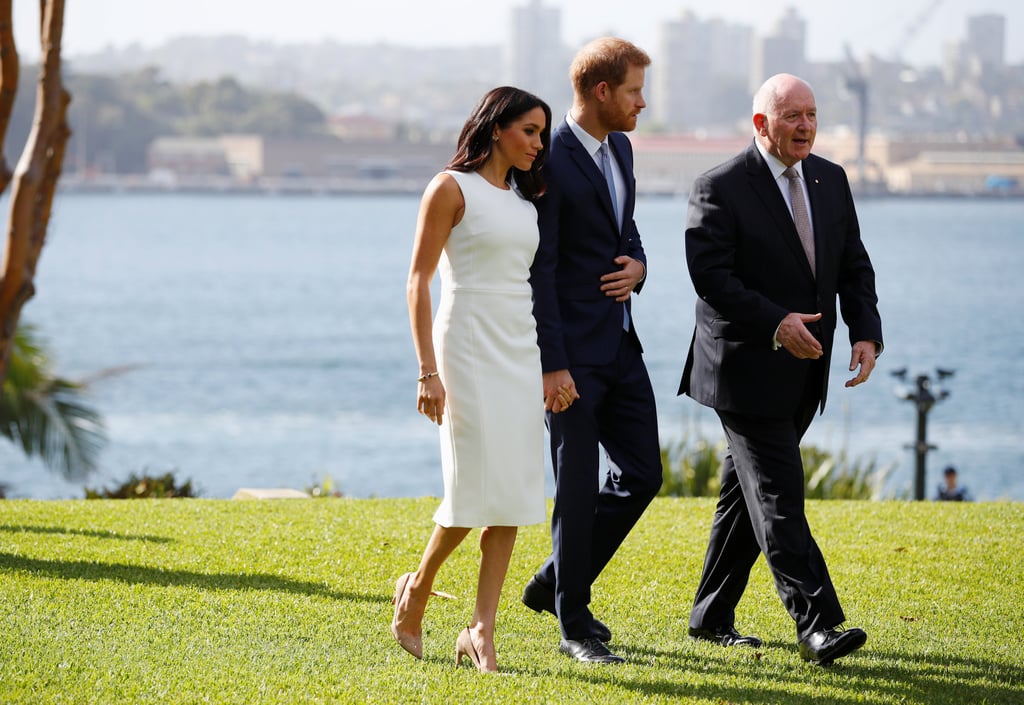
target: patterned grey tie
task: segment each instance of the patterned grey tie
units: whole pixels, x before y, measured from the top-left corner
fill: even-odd
[[[793,167],[789,167],[782,173],[789,180],[789,191],[795,224],[804,250],[813,274],[815,270],[815,249],[813,231],[805,200],[803,189],[800,182],[800,175]]]
[[[613,206],[614,213],[617,226],[621,229],[621,223],[617,195],[614,182],[614,176],[612,171],[610,150],[607,142],[603,142],[599,147],[600,157],[600,167],[606,181]]]

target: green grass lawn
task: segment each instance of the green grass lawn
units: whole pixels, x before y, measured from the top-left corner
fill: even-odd
[[[424,624],[424,661],[417,661],[402,651],[390,636],[391,596],[396,576],[415,567],[430,530],[436,499],[312,500],[0,501],[0,703],[20,703],[535,703],[1024,703],[1024,503],[811,502],[807,512],[850,621],[870,634],[865,648],[828,670],[804,664],[797,655],[793,623],[782,608],[762,559],[758,562],[738,614],[737,626],[766,640],[761,650],[698,644],[683,636],[714,506],[710,499],[657,499],[595,586],[593,611],[614,630],[613,649],[629,660],[623,667],[580,665],[559,653],[555,618],[531,612],[518,601],[522,587],[550,548],[546,525],[522,529],[499,614],[497,649],[501,674],[492,677],[453,665],[455,636],[471,616],[478,554],[474,532],[446,565],[435,586],[459,599],[432,599]]]

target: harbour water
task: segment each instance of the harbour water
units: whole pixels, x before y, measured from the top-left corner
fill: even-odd
[[[25,307],[22,319],[36,326],[64,377],[87,377],[110,368],[125,368],[92,384],[90,401],[105,417],[110,439],[97,474],[70,483],[0,442],[0,479],[10,497],[82,498],[84,487],[110,487],[133,473],[174,471],[180,480],[191,479],[206,497],[230,497],[238,487],[307,487],[328,477],[348,496],[421,496],[441,493],[436,428],[415,413],[416,366],[405,305],[405,280],[418,199],[406,196],[284,196],[152,194],[61,194],[37,273],[37,296]],[[898,397],[893,370],[933,374],[938,367],[956,370],[944,383],[950,394],[929,413],[928,496],[933,495],[943,466],[953,464],[978,500],[1024,498],[1024,200],[866,199],[859,203],[862,232],[876,267],[886,346],[874,376],[865,386],[845,390],[849,350],[844,326],[839,327],[828,409],[812,426],[806,442],[894,468],[887,492],[906,493],[912,485],[915,406]],[[683,264],[684,200],[649,198],[638,203],[637,220],[649,259],[648,281],[633,307],[659,403],[660,435],[668,444],[692,432],[720,438],[713,414],[675,393],[693,323],[694,295]]]

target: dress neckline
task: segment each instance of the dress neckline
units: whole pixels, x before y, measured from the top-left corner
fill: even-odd
[[[470,173],[475,174],[486,183],[490,186],[496,189],[503,191],[512,191],[513,189],[510,183],[506,182],[505,183],[504,187],[496,185],[488,180],[488,179],[481,174],[479,170],[476,170]]]

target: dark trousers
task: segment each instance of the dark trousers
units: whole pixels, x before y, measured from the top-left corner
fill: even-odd
[[[804,508],[804,477],[799,444],[818,407],[821,376],[811,374],[801,406],[791,419],[767,419],[718,410],[730,450],[723,464],[721,491],[712,526],[706,556],[689,623],[692,628],[712,628],[734,624],[735,609],[745,589],[751,569],[759,553],[764,554],[781,600],[796,624],[798,639],[802,640],[814,631],[834,627],[846,621],[823,558],[807,524]]]
[[[555,590],[556,608],[564,638],[578,640],[595,636],[589,604],[591,586],[661,487],[662,474],[654,394],[635,334],[624,335],[616,359],[601,367],[575,367],[571,370],[580,398],[564,413],[547,415],[556,487],[552,524],[552,553],[537,573],[538,580]],[[600,484],[599,444],[606,451],[608,472],[605,482]]]

